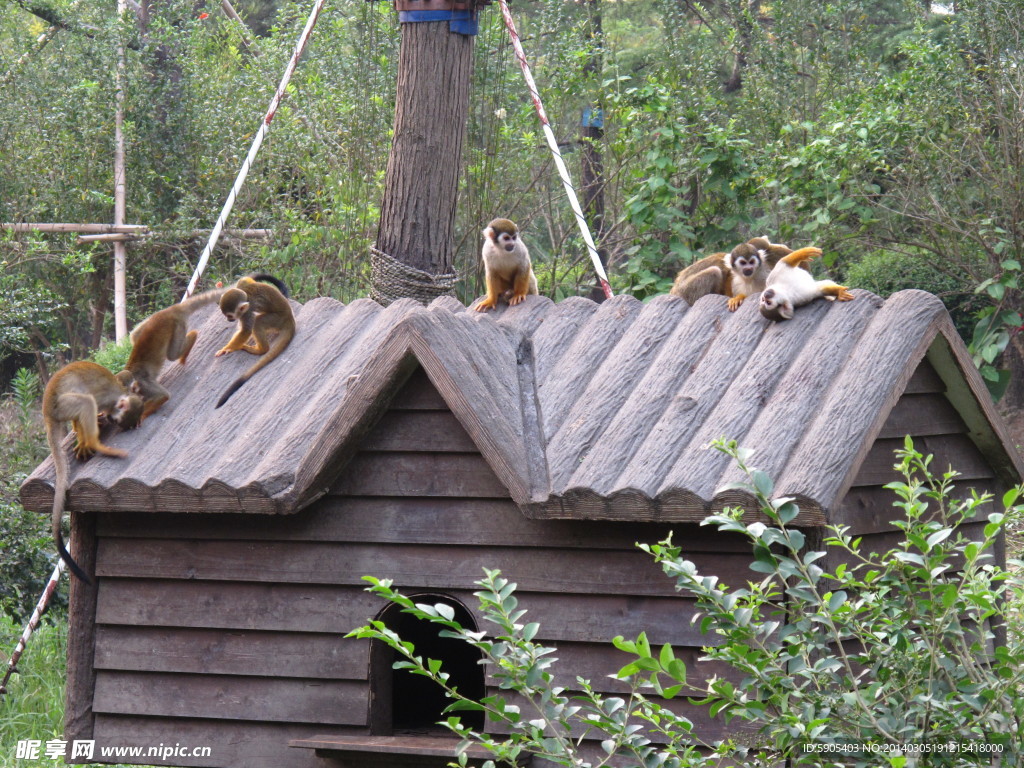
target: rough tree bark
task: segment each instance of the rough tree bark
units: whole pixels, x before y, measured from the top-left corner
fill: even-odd
[[[448,21],[404,23],[402,30],[393,139],[386,171],[385,188],[377,237],[377,249],[406,264],[434,275],[451,271],[453,260],[453,230],[459,174],[468,108],[473,59],[474,37],[450,32]]]

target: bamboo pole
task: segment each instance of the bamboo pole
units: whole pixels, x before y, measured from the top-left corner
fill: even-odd
[[[105,223],[51,223],[9,222],[0,224],[0,229],[8,229],[16,233],[33,231],[57,233],[70,233],[93,234],[110,233],[145,234],[149,232],[149,227],[145,225],[121,224],[117,225]]]
[[[117,50],[115,109],[114,190],[114,226],[124,225],[126,213],[126,184],[125,147],[123,127],[124,117],[124,100],[125,54],[121,36],[124,30],[119,28]],[[114,244],[114,302],[115,340],[120,341],[127,335],[126,296],[126,246],[124,240],[116,240]],[[126,0],[117,0],[118,21],[122,23],[126,10]]]
[[[105,234],[93,234],[79,235],[76,241],[80,244],[86,244],[92,242],[110,242],[115,243],[119,242],[123,243],[136,241],[140,239],[139,236],[125,233],[107,233]]]

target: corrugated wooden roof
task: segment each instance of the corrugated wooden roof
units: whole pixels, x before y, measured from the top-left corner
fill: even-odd
[[[945,383],[958,392],[974,438],[995,468],[1011,481],[1021,477],[1022,465],[1007,440],[989,398],[939,299],[912,289],[883,300],[863,290],[849,303],[814,302],[783,324],[762,319],[753,300],[730,314],[722,296],[708,296],[692,307],[669,295],[644,303],[622,295],[599,305],[579,297],[556,304],[542,297],[485,314],[469,311],[453,299],[441,299],[425,309],[410,299],[385,309],[366,299],[346,305],[323,297],[295,307],[299,332],[283,356],[253,378],[221,409],[213,409],[219,395],[254,359],[249,355],[212,356],[232,331],[214,307],[193,317],[200,338],[185,367],[169,362],[162,378],[173,398],[138,430],[112,436],[110,444],[129,451],[129,459],[96,458],[73,466],[70,509],[290,513],[320,497],[411,371],[421,365],[515,500],[529,516],[694,521],[728,503],[752,504],[741,492],[717,490],[741,478],[725,456],[708,448],[709,441],[726,435],[755,450],[755,463],[776,478],[776,495],[797,497],[806,524],[822,523],[846,491],[866,453],[921,359],[935,356]],[[52,464],[48,458],[21,488],[25,507],[46,512],[52,502]]]

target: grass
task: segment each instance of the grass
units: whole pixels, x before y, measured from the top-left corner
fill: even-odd
[[[8,693],[0,698],[0,768],[57,768],[65,764],[63,760],[45,757],[46,741],[63,738],[64,694],[67,626],[66,618],[62,613],[45,619],[31,639],[27,648],[18,665],[19,672],[12,677],[8,684]],[[0,612],[0,634],[2,669],[6,673],[6,663],[24,628]],[[16,758],[18,741],[28,739],[37,740],[43,743],[39,759],[33,760]]]

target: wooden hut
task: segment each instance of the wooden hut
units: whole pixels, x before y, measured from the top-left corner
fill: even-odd
[[[998,492],[1021,479],[1023,467],[943,306],[931,294],[906,290],[884,301],[864,291],[845,304],[814,303],[779,325],[762,319],[753,300],[729,314],[723,297],[709,296],[692,307],[668,295],[645,304],[625,296],[603,303],[530,297],[521,305],[482,315],[443,298],[427,309],[407,300],[384,309],[372,302],[317,299],[297,308],[298,333],[287,352],[215,411],[214,402],[252,357],[212,357],[232,330],[212,309],[193,320],[201,335],[186,366],[168,364],[163,379],[173,398],[138,430],[110,438],[130,459],[96,458],[74,466],[69,496],[76,558],[96,579],[72,584],[65,738],[95,740],[98,746],[178,747],[173,759],[117,757],[116,762],[217,766],[397,765],[446,751],[421,733],[440,717],[429,696],[392,672],[387,654],[343,635],[386,609],[363,589],[364,574],[392,578],[405,592],[447,601],[483,630],[471,593],[484,568],[497,568],[518,584],[521,604],[542,627],[537,639],[558,646],[558,675],[568,685],[580,674],[608,692],[617,684],[605,677],[626,659],[608,645],[613,636],[646,633],[692,664],[707,641],[691,623],[693,606],[633,543],[658,540],[670,530],[701,569],[735,584],[747,579],[749,555],[742,542],[695,525],[710,511],[753,500],[718,488],[741,477],[726,458],[706,446],[724,435],[755,451],[755,463],[775,477],[777,494],[797,498],[806,530],[840,522],[880,546],[890,543],[893,498],[880,487],[893,478],[893,450],[907,433],[926,451],[963,472],[962,486]],[[52,500],[52,467],[48,458],[21,488],[26,508],[48,513]],[[454,664],[463,690],[485,691],[492,681],[461,649],[435,649]],[[690,713],[706,739],[725,729],[695,706]],[[405,626],[419,644],[437,641],[417,626]]]

